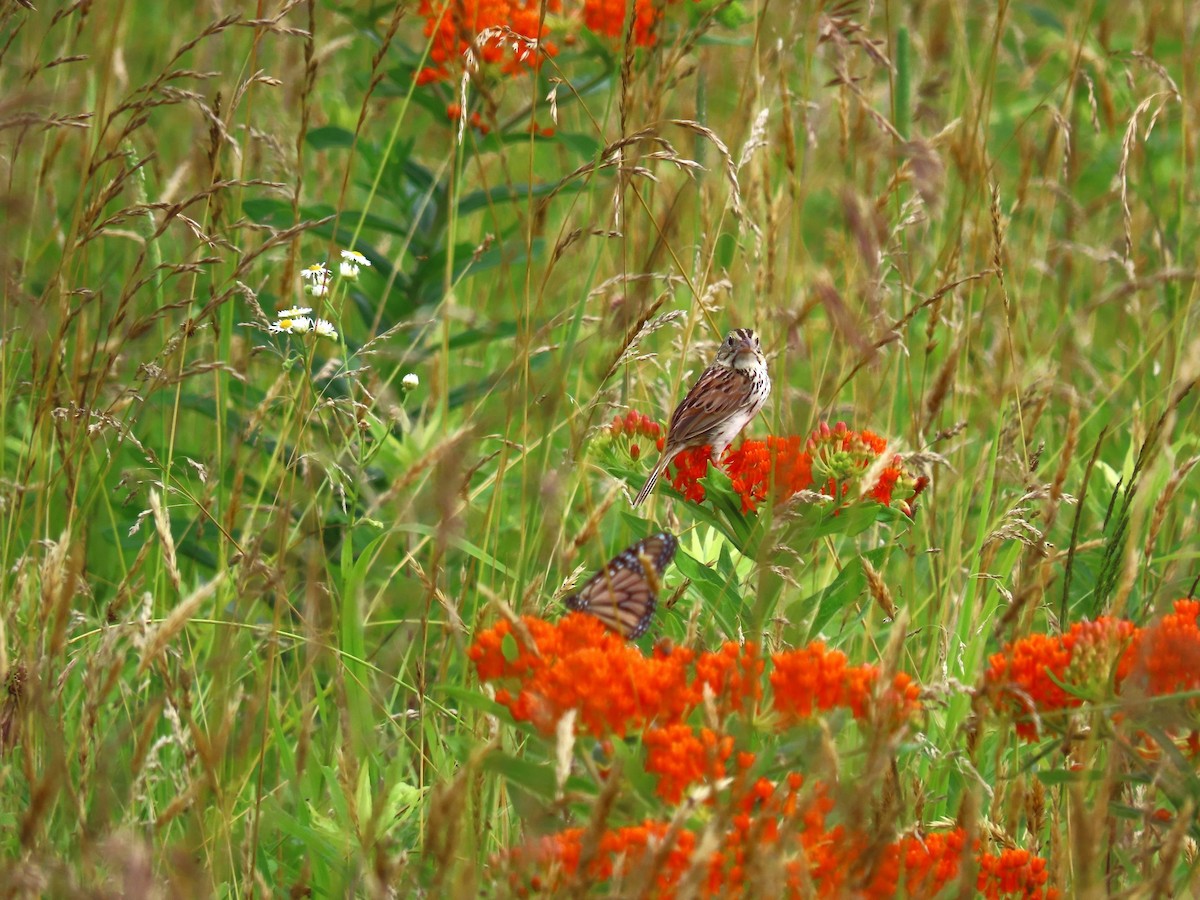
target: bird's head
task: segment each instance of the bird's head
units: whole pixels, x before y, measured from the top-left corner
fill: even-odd
[[[726,337],[717,354],[717,362],[724,365],[741,370],[754,368],[765,362],[761,349],[760,341],[755,332],[749,329],[739,328],[731,331]]]

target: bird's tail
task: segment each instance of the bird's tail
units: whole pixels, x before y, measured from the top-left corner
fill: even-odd
[[[658,479],[669,463],[672,457],[664,455],[655,466],[644,485],[637,495],[632,504],[633,508],[639,506],[651,493]]]

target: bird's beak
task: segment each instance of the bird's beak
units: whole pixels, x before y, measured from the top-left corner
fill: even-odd
[[[741,339],[735,347],[735,352],[737,355],[746,354],[754,355],[755,351],[753,340]]]

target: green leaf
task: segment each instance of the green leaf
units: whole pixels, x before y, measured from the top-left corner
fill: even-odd
[[[271,800],[267,820],[273,828],[299,842],[304,849],[304,853],[311,856],[323,868],[335,873],[345,866],[345,859],[350,847],[349,836],[329,819],[319,814],[311,803],[305,805],[305,816],[312,821],[312,825],[288,813],[276,800]]]
[[[727,580],[723,579],[710,567],[681,550],[676,555],[675,561],[679,569],[696,587],[704,601],[713,607],[718,606],[729,593],[736,593],[736,580],[732,585]]]
[[[415,814],[424,795],[422,790],[402,780],[393,784],[389,790],[383,806],[383,821],[385,825],[385,829],[392,825],[399,824],[410,818]]]
[[[705,489],[705,504],[711,506],[719,528],[744,555],[753,555],[754,543],[753,537],[756,532],[758,516],[753,513],[747,514],[742,511],[742,499],[740,494],[734,490],[732,482],[725,470],[710,465],[705,475],[699,480]]]
[[[506,633],[503,637],[501,643],[501,648],[502,654],[507,662],[513,663],[519,658],[520,652],[518,645],[514,637],[511,633]]]
[[[799,613],[793,618],[803,621],[815,608],[815,613],[809,625],[807,636],[808,641],[816,639],[831,619],[855,601],[866,588],[866,579],[861,560],[856,557],[847,563],[831,584],[811,597],[801,602]],[[862,554],[874,567],[879,568],[890,548],[880,547]]]
[[[1036,773],[1037,779],[1047,786],[1053,786],[1067,784],[1078,784],[1088,782],[1099,782],[1105,773],[1092,770],[1076,769],[1056,769],[1041,770]]]
[[[458,549],[509,577],[515,577],[513,572],[504,564],[475,544],[460,537],[451,537],[448,541]],[[421,523],[411,522],[409,523],[397,523],[391,527],[394,532],[410,532],[432,537],[439,533],[439,528]]]
[[[590,134],[558,132],[555,136],[556,141],[564,146],[581,159],[589,160],[596,159],[603,147],[602,143]]]
[[[483,769],[500,775],[513,784],[522,788],[530,793],[547,800],[553,799],[556,789],[554,768],[542,762],[516,757],[500,752],[488,754],[483,763]]]
[[[349,130],[335,126],[328,125],[312,129],[306,133],[306,143],[318,150],[325,150],[335,148],[350,148],[354,142],[354,134]]]
[[[513,338],[517,332],[517,327],[515,321],[508,320],[489,323],[487,327],[466,328],[450,337],[447,345],[449,350],[457,350],[480,343],[495,346],[498,342]]]
[[[463,215],[501,203],[538,199],[554,194],[567,195],[579,192],[587,186],[587,181],[580,179],[576,179],[569,182],[551,182],[532,185],[521,183],[478,190],[464,194],[458,203],[459,213]]]
[[[339,220],[340,226],[335,236],[333,219],[338,211],[327,203],[301,206],[298,219],[302,222],[311,222],[324,219],[331,220],[309,228],[309,233],[340,243],[348,243],[354,237],[353,232],[361,217],[365,228],[406,238],[410,229],[409,223],[372,214],[363,217],[360,210],[343,210]],[[256,197],[248,199],[243,203],[243,210],[247,216],[256,222],[279,228],[290,228],[296,220],[290,203],[273,198]],[[360,250],[370,257],[375,266],[388,264],[386,257],[376,255],[372,259],[360,245]]]

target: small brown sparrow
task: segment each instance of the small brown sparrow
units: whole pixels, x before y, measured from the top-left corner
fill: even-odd
[[[712,461],[716,462],[727,447],[764,405],[770,393],[771,384],[759,339],[751,329],[735,329],[728,334],[718,351],[715,360],[701,375],[672,414],[662,456],[632,504],[636,507],[644,501],[669,463],[683,450],[710,444]]]

